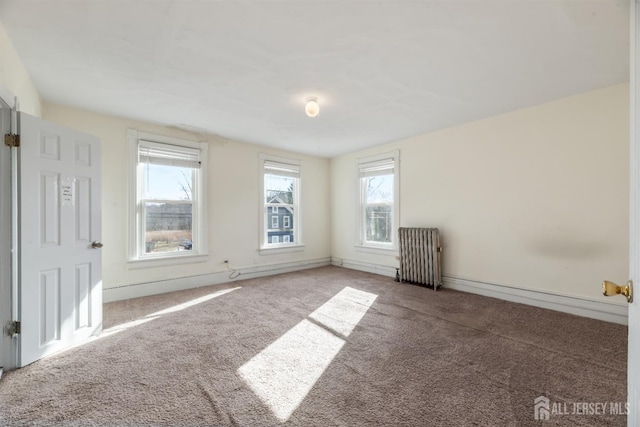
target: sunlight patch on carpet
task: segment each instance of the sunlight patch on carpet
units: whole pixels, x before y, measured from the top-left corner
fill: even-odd
[[[223,290],[198,298],[194,299],[190,301],[167,308],[151,314],[148,316],[160,316],[171,313],[177,312],[212,299],[218,297],[236,290],[242,288],[237,286],[236,288],[227,289]]]
[[[138,319],[118,325],[112,327],[107,329],[103,330],[101,334],[95,338],[104,338],[126,330],[143,324],[156,319],[160,316],[152,316],[150,315],[143,318]]]
[[[348,287],[346,287],[324,304],[309,315],[310,318],[339,334],[345,337],[349,336],[352,331],[371,306],[377,297],[377,295],[365,292]]]
[[[98,334],[87,338],[79,342],[47,356],[45,358],[56,356],[68,351],[85,345],[94,341],[102,339],[141,325],[159,318],[164,315],[182,310],[234,291],[242,287],[233,288],[221,290],[208,295],[155,312],[140,318],[105,329]]]
[[[226,289],[215,292],[171,307],[149,314],[144,317],[103,330],[101,334],[94,338],[103,338],[114,334],[148,322],[149,321],[154,320],[164,315],[180,311],[215,298],[226,294],[241,288],[242,287],[235,287],[237,288]]]
[[[309,316],[318,324],[304,319],[238,369],[238,372],[252,390],[272,411],[281,422],[287,421],[328,367],[345,343],[337,334],[347,337],[353,330],[376,299],[377,295],[346,287]]]
[[[303,320],[240,368],[239,373],[261,400],[270,407],[276,417],[281,421],[286,421],[305,397],[344,344],[344,340],[307,320]]]

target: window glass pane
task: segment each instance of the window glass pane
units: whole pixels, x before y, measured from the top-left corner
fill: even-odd
[[[291,244],[295,242],[294,235],[295,218],[294,213],[294,188],[297,184],[298,177],[287,176],[270,173],[265,173],[264,177],[265,183],[265,192],[264,197],[265,203],[271,205],[270,209],[266,210],[266,221],[267,227],[266,244]]]
[[[365,215],[366,220],[365,227],[365,240],[370,242],[391,243],[392,233],[392,205],[379,205],[377,206],[366,206]]]
[[[393,181],[394,175],[390,174],[388,175],[381,175],[364,178],[365,182],[365,191],[366,203],[393,203]]]
[[[189,203],[155,203],[145,202],[144,209],[146,227],[145,236],[145,253],[156,253],[192,250],[192,205]]]
[[[282,176],[269,174],[265,174],[265,202],[275,204],[294,204],[293,198],[294,178],[292,177]]]
[[[294,215],[294,206],[283,206],[278,210],[278,214],[274,214],[269,210],[268,217],[267,243],[294,243],[294,231],[293,227]]]
[[[193,200],[192,196],[194,172],[192,168],[161,165],[143,163],[143,198],[148,199],[175,200]]]

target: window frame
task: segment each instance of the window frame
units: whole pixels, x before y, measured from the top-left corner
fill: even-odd
[[[287,158],[260,153],[259,158],[260,202],[259,216],[260,214],[259,225],[259,254],[264,255],[282,252],[297,251],[304,250],[302,226],[302,211],[300,198],[301,194],[303,169],[302,160]],[[265,175],[266,170],[265,163],[279,163],[286,167],[298,168],[298,176],[294,178],[292,213],[286,213],[291,217],[290,221],[293,221],[293,226],[288,229],[293,231],[294,238],[292,242],[284,242],[279,238],[279,243],[271,243],[268,237],[268,231],[273,228],[269,222],[269,217],[272,210],[266,200]],[[278,226],[281,224],[278,219]]]
[[[397,232],[400,222],[399,210],[400,200],[400,154],[398,149],[393,151],[366,157],[358,158],[356,162],[357,202],[356,217],[356,248],[363,251],[381,252],[388,251],[398,253],[398,239]],[[393,172],[393,199],[391,212],[392,220],[391,226],[392,230],[390,243],[366,241],[366,207],[365,202],[366,198],[364,182],[367,176],[363,176],[363,171],[377,164],[385,163],[383,162],[388,161],[392,164],[391,168]],[[388,205],[387,203],[376,205]],[[377,204],[367,204],[370,206]]]
[[[128,228],[129,232],[127,261],[129,268],[144,268],[158,266],[198,262],[205,262],[208,258],[206,195],[208,152],[208,144],[203,142],[197,142],[147,133],[129,129],[127,135],[129,150],[129,181]],[[194,174],[192,197],[192,250],[150,254],[145,253],[145,223],[142,206],[143,198],[142,164],[139,160],[140,143],[164,144],[177,151],[183,148],[188,151],[198,150],[200,166]]]

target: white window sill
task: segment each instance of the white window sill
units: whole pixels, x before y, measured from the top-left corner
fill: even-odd
[[[127,261],[127,269],[138,269],[159,267],[206,262],[208,259],[208,254],[191,254],[187,255],[179,255],[163,257],[135,259]]]
[[[293,252],[304,251],[305,245],[290,245],[288,246],[281,246],[267,247],[263,247],[259,249],[259,255],[271,255],[275,254]]]
[[[391,247],[376,246],[368,245],[360,245],[362,244],[354,246],[356,247],[356,251],[361,252],[378,254],[394,256],[397,256],[399,253],[397,248]]]

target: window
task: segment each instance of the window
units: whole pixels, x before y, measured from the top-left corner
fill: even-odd
[[[301,246],[299,197],[300,191],[300,161],[280,158],[261,154],[262,186],[263,191],[261,197],[263,209],[261,214],[263,218],[261,222],[261,249],[271,249]]]
[[[359,245],[383,249],[396,249],[396,234],[398,219],[398,152],[394,152],[383,155],[358,160],[358,166],[360,189],[359,229]]]
[[[129,256],[130,261],[154,260],[206,254],[204,211],[204,191],[207,145],[203,144],[129,131],[129,138],[132,145],[132,191],[130,219],[131,238]]]

